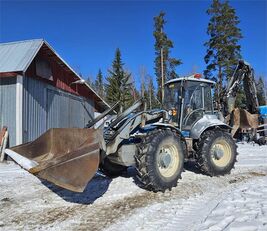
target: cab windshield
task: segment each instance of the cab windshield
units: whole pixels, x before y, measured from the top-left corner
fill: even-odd
[[[171,118],[173,122],[179,126],[180,125],[185,129],[189,129],[196,121],[203,117],[203,114],[213,114],[213,110],[211,92],[211,85],[207,83],[199,81],[185,80],[183,83],[183,87],[181,81],[165,85],[165,89],[164,106],[169,112]]]
[[[180,104],[179,100],[181,95],[180,90],[181,92],[181,82],[175,82],[177,83],[172,83],[165,85],[164,98],[164,106],[167,110],[171,111],[170,115],[171,119],[175,126],[178,126],[180,118]]]
[[[211,88],[210,84],[205,83],[196,81],[186,81],[184,85],[184,100],[183,115],[183,119],[182,124],[184,128],[190,128],[195,122],[201,118],[202,118],[204,113],[207,114],[213,113],[212,105]]]
[[[176,82],[177,83],[172,83],[165,85],[164,98],[164,104],[165,108],[170,109],[178,109],[179,107],[179,102],[180,88],[181,84],[179,81],[178,83]]]

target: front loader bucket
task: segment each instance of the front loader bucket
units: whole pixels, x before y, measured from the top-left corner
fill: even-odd
[[[46,132],[34,141],[7,149],[5,152],[21,166],[33,174],[66,189],[77,192],[82,192],[85,188],[88,182],[95,174],[98,168],[99,162],[99,136],[98,131],[92,128],[88,129],[68,128],[53,128]]]

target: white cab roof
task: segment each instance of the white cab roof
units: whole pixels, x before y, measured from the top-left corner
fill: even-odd
[[[194,75],[192,75],[190,76],[177,78],[167,81],[165,84],[173,83],[183,81],[193,81],[207,83],[211,84],[215,84],[215,82],[207,79],[200,78],[198,79],[199,78],[194,78]]]

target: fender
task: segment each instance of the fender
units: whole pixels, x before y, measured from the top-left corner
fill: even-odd
[[[156,122],[156,123],[151,124],[152,126],[159,127],[169,128],[176,131],[182,136],[183,136],[180,129],[170,124],[168,124],[160,122]]]
[[[202,133],[209,128],[217,126],[223,128],[223,129],[227,129],[231,130],[231,127],[220,120],[218,119],[216,115],[204,115],[203,118],[202,118],[195,123],[192,127],[190,133],[190,137],[194,139],[199,139]]]

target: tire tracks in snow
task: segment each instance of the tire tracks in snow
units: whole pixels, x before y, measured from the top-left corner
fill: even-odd
[[[168,203],[170,208],[173,206],[173,201],[179,199],[178,202],[185,201],[192,198],[191,205],[182,207],[183,205],[177,207],[181,213],[176,215],[172,221],[175,226],[175,230],[178,230],[177,223],[181,227],[182,221],[186,220],[190,217],[194,216],[197,217],[201,211],[195,211],[199,203],[202,203],[202,196],[204,193],[213,196],[218,196],[218,188],[222,188],[245,181],[254,177],[258,177],[267,174],[267,172],[248,172],[238,173],[221,177],[209,177],[201,175],[196,178],[198,179],[190,179],[193,173],[187,173],[186,179],[180,182],[176,188],[169,192],[161,193],[156,193],[145,191],[137,195],[126,197],[120,200],[106,204],[96,205],[98,206],[91,205],[87,208],[77,212],[76,216],[80,217],[72,227],[73,230],[92,230],[102,230],[109,227],[112,231],[112,225],[128,219],[133,215],[137,209],[141,209],[145,207],[152,206],[155,204]],[[163,224],[164,229],[170,225],[169,229],[173,229],[170,224]],[[157,225],[156,218],[151,224],[152,228],[154,223]],[[206,212],[209,213],[211,204],[209,205]],[[168,209],[165,214],[166,216],[170,215]],[[207,189],[207,183],[211,190]],[[122,230],[126,228],[122,226]],[[158,208],[156,207],[154,213]],[[183,226],[186,226],[185,222]],[[128,230],[130,226],[127,226]]]
[[[105,200],[88,205],[82,204],[66,203],[62,203],[60,198],[56,199],[55,194],[51,194],[48,189],[41,189],[28,194],[13,198],[10,201],[4,198],[0,203],[1,210],[5,215],[4,223],[0,224],[0,230],[20,230],[24,229],[53,230],[101,230],[115,227],[117,223],[121,223],[122,230],[128,229],[132,226],[127,226],[127,220],[143,209],[151,213],[152,218],[151,227],[158,227],[160,223],[163,228],[178,230],[182,223],[186,227],[187,223],[183,222],[185,220],[190,220],[193,216],[197,217],[199,212],[205,213],[202,211],[196,211],[203,195],[211,191],[218,194],[218,189],[243,182],[251,178],[265,175],[267,173],[259,170],[247,172],[234,173],[223,177],[210,177],[186,171],[183,175],[183,179],[179,182],[177,187],[170,191],[164,193],[156,193],[145,191],[137,192],[133,195],[129,196],[109,202]],[[170,213],[173,214],[171,223],[164,224],[159,218],[153,217],[158,209],[162,217],[168,217]],[[141,225],[146,223],[147,214],[141,215],[139,219]],[[39,207],[32,207],[28,210],[25,209],[26,203],[32,203]],[[166,211],[162,212],[162,207],[166,207]],[[43,199],[49,200],[44,204]],[[19,201],[20,197],[24,201]],[[112,230],[119,230],[117,228]]]

